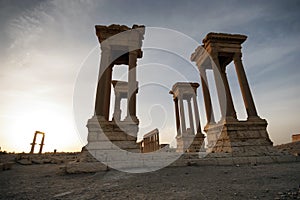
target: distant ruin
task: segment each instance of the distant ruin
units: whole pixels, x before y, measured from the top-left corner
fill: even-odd
[[[41,154],[43,149],[45,136],[45,133],[38,131],[37,130],[34,134],[33,142],[31,144],[31,149],[30,154],[33,154],[34,152],[35,146],[37,143],[36,144],[36,139],[38,134],[42,135],[41,143],[38,145],[40,145],[39,154]]]
[[[292,142],[296,142],[300,141],[300,134],[293,134],[292,137]]]

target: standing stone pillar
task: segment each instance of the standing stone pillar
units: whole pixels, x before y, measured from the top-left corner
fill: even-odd
[[[193,98],[194,107],[195,115],[196,127],[196,131],[197,133],[201,133],[201,130],[200,119],[198,107],[196,95],[193,95],[192,99]]]
[[[44,145],[44,141],[45,135],[46,134],[42,133],[42,139],[40,145],[39,155],[40,154],[42,154],[43,147]]]
[[[242,51],[241,53],[242,44],[247,38],[247,36],[238,34],[214,33],[209,33],[203,40],[203,45],[197,47],[190,59],[196,63],[203,78],[203,67],[213,70],[222,114],[222,120],[215,124],[208,124],[205,128],[205,132],[207,133],[208,147],[208,152],[222,154],[228,156],[240,157],[247,156],[253,157],[270,155],[274,155],[273,152],[272,142],[269,137],[267,131],[267,121],[258,117],[257,113],[247,79],[241,59]],[[248,116],[248,120],[244,121],[237,120],[226,73],[226,68],[233,60],[238,78],[241,91]],[[210,57],[214,61],[215,65],[212,63]],[[255,118],[255,120],[249,120],[249,118]]]
[[[240,87],[244,102],[244,103],[248,117],[249,118],[254,117],[258,117],[257,112],[252,95],[250,89],[246,75],[242,62],[241,58],[242,54],[240,53],[235,53],[234,57],[233,58],[237,75],[238,77]]]
[[[129,63],[128,82],[128,102],[127,110],[128,108],[127,116],[127,120],[132,121],[137,123],[138,121],[136,114],[136,92],[137,88],[136,83],[136,67],[137,57],[137,53],[136,51],[133,51],[129,52]]]
[[[191,98],[189,98],[188,100],[187,98],[188,108],[189,116],[190,128],[190,132],[187,133],[189,134],[193,134],[195,133],[194,124],[193,113],[191,103]]]
[[[201,81],[202,89],[203,94],[204,98],[205,107],[207,120],[207,124],[214,123],[215,123],[214,115],[211,101],[211,97],[210,92],[208,88],[208,82],[206,73],[205,69],[199,67]]]
[[[120,110],[121,102],[121,95],[119,93],[115,93],[115,105],[114,109],[113,118],[115,121],[120,121],[121,117],[121,108]]]
[[[34,152],[34,148],[36,144],[36,139],[37,133],[34,134],[33,142],[31,144],[31,149],[30,154],[33,154]]]
[[[237,118],[233,103],[232,97],[228,81],[225,70],[225,65],[224,67],[220,65],[218,56],[217,56],[215,52],[212,57],[214,62],[215,62],[216,67],[213,67],[214,75],[217,88],[220,106],[221,111],[222,115],[222,119],[226,119],[227,117],[231,117],[235,119]],[[225,100],[222,92],[222,86],[224,86],[225,90]]]
[[[34,152],[34,148],[36,144],[36,139],[38,134],[41,134],[42,136],[41,142],[40,145],[39,154],[41,154],[43,149],[44,143],[45,133],[38,131],[37,130],[34,134],[33,142],[30,144],[32,145],[31,149],[30,154],[33,154]]]
[[[175,111],[176,125],[177,132],[177,136],[180,136],[181,135],[180,122],[179,115],[178,100],[177,98],[174,98]]]
[[[185,116],[184,112],[184,108],[183,99],[181,95],[179,96],[178,97],[179,101],[180,115],[181,127],[181,131],[182,135],[185,135],[187,131],[186,130]]]
[[[110,96],[108,93],[110,94],[110,90],[108,92],[108,87],[110,89],[110,84],[111,78],[110,80],[111,74],[111,70],[112,70],[110,65],[111,63],[111,52],[109,47],[101,47],[102,52],[101,53],[101,57],[99,73],[97,88],[96,98],[95,105],[95,115],[101,118],[108,120],[108,115],[107,110],[109,110],[109,105],[107,105],[107,102],[110,102]]]

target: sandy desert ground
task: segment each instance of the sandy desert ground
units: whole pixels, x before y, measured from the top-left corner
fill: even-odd
[[[26,165],[14,164],[11,170],[0,171],[0,199],[77,199],[300,199],[300,162],[292,163],[275,164],[252,166],[214,166],[216,167],[202,166],[176,167],[162,169],[158,171],[141,174],[132,174],[111,170],[107,172],[103,172],[84,174],[64,174],[60,168],[65,165],[61,164],[44,164]]]

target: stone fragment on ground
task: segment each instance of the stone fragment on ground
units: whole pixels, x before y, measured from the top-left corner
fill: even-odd
[[[67,163],[65,167],[64,168],[65,172],[68,173],[72,174],[77,173],[88,173],[102,171],[107,171],[108,169],[108,167],[100,162],[79,162],[73,161],[75,162],[71,162]]]
[[[21,160],[17,160],[17,164],[18,163],[22,165],[31,165],[32,163],[32,161],[28,159],[19,159]]]

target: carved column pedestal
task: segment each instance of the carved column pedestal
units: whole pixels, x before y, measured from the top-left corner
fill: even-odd
[[[276,152],[271,144],[273,144],[269,137],[266,129],[267,127],[267,120],[256,118],[258,119],[253,120],[241,121],[223,121],[216,124],[210,124],[205,127],[205,132],[207,133],[208,145],[208,151],[212,153],[227,153],[233,156],[258,156],[271,155]]]
[[[178,136],[176,137],[177,143],[177,147],[176,152],[182,153],[183,152],[205,152],[204,144],[204,140],[205,136],[201,133],[199,133],[195,135],[190,135]]]
[[[140,147],[136,142],[137,138],[138,126],[137,124],[124,121],[119,122],[111,121],[98,121],[98,118],[95,116],[89,120],[87,126],[89,132],[88,135],[88,143],[86,147],[90,152],[96,151],[107,150],[118,150],[122,149],[131,152],[140,152]]]

